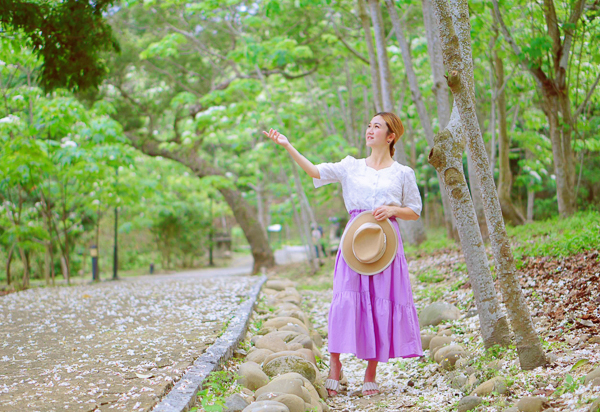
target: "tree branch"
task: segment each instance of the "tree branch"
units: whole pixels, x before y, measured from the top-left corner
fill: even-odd
[[[132,133],[126,133],[129,139],[135,148],[148,155],[154,157],[162,157],[176,161],[188,167],[193,171],[195,175],[201,178],[213,175],[219,175],[224,176],[223,172],[212,165],[207,161],[198,156],[197,151],[188,148],[178,147],[174,150],[167,150],[160,147],[161,142],[153,139],[143,139]]]
[[[573,122],[576,122],[576,120],[583,111],[587,105],[590,99],[593,94],[596,87],[600,81],[600,73],[599,73],[595,81],[589,91],[584,100],[574,114],[573,118]]]
[[[567,71],[568,61],[572,44],[574,34],[576,30],[577,24],[583,13],[585,5],[585,1],[581,0],[577,0],[570,15],[569,20],[569,28],[565,30],[562,54],[559,63],[559,67]]]
[[[526,57],[522,55],[522,51],[516,43],[505,23],[498,5],[498,0],[492,0],[494,12],[495,13],[501,28],[504,37],[511,47],[518,59],[519,63],[524,70],[533,74],[535,79],[539,82],[540,86],[550,81],[539,65],[532,65],[530,61]]]
[[[552,53],[554,62],[554,67],[557,72],[559,68],[559,62],[561,54],[562,48],[561,41],[556,12],[554,4],[554,0],[543,0],[543,10],[546,22],[548,33],[553,43],[553,51]]]
[[[261,74],[267,77],[271,75],[278,74],[289,80],[292,80],[300,78],[305,77],[315,72],[319,66],[318,61],[313,68],[303,73],[295,75],[290,74],[281,69],[265,70],[261,68]],[[239,74],[217,85],[213,90],[222,90],[227,88],[234,81],[238,79],[261,79],[257,74],[253,74],[247,75]]]
[[[330,18],[330,22],[332,23],[335,33],[338,38],[346,48],[360,60],[367,65],[369,65],[370,64],[367,58],[366,58],[355,49],[348,43],[346,41],[341,34],[336,24],[333,19],[334,18]]]
[[[154,69],[160,73],[161,73],[167,76],[175,83],[188,92],[193,94],[197,97],[201,97],[202,95],[196,91],[190,88],[178,80],[167,70],[162,69],[157,66],[154,64],[148,59],[144,60],[144,62],[151,66]]]

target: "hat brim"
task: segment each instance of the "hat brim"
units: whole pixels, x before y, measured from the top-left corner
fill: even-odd
[[[383,271],[391,264],[397,253],[398,247],[398,236],[396,231],[389,219],[382,221],[377,221],[372,214],[372,211],[366,211],[359,214],[346,228],[341,240],[342,255],[348,266],[356,272],[362,275],[374,275]],[[352,240],[355,232],[363,223],[374,223],[379,224],[386,236],[386,250],[380,259],[372,263],[362,263],[355,257],[352,248]]]

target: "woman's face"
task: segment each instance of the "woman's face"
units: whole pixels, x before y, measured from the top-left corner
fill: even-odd
[[[385,120],[380,116],[374,116],[368,125],[366,131],[366,146],[370,147],[389,146],[389,140],[393,140],[391,135],[388,137],[388,129]]]

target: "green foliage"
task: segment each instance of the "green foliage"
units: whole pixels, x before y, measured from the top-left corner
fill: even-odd
[[[456,250],[459,246],[457,243],[447,237],[445,228],[441,227],[437,227],[428,231],[428,235],[426,240],[418,246],[410,244],[405,244],[404,247],[405,253],[410,256],[425,256],[441,250]]]
[[[9,32],[7,44],[17,49],[24,46],[17,33],[23,33],[27,38],[27,44],[42,61],[39,83],[47,92],[58,88],[79,89],[96,88],[108,72],[106,61],[101,54],[106,51],[119,51],[119,47],[104,16],[115,0],[99,0],[92,2],[73,0],[58,1],[35,0],[31,1],[15,0],[5,0],[0,3],[0,23],[3,29]],[[3,34],[3,43],[7,40]]]
[[[561,385],[557,389],[555,393],[557,397],[569,392],[572,393],[576,391],[579,387],[583,385],[586,376],[582,376],[576,380],[571,374],[566,374]]]
[[[198,394],[199,401],[203,408],[207,412],[220,412],[224,409],[226,395],[233,390],[234,384],[239,377],[236,373],[226,370],[220,371],[211,372],[209,376],[203,384],[203,389]],[[235,386],[234,392],[241,390],[241,386]]]
[[[596,211],[580,212],[571,217],[557,217],[541,222],[535,222],[522,226],[508,228],[508,233],[515,246],[515,253],[516,257],[531,256],[547,256],[560,257],[572,255],[582,251],[597,248],[600,244],[600,213]]]

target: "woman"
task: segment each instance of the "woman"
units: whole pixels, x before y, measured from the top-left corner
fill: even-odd
[[[362,275],[350,268],[338,250],[334,273],[333,298],[329,314],[328,331],[328,347],[330,354],[330,370],[326,385],[330,396],[337,395],[342,367],[339,353],[351,353],[360,358],[368,361],[362,393],[367,396],[379,393],[376,377],[377,362],[387,362],[389,358],[422,356],[422,351],[417,313],[413,300],[406,261],[396,219],[418,220],[422,205],[413,169],[393,161],[394,146],[404,132],[402,122],[395,114],[385,112],[374,115],[365,131],[366,146],[372,149],[370,155],[364,159],[358,159],[348,156],[340,162],[315,165],[298,152],[284,135],[273,129],[263,133],[287,150],[293,158],[313,179],[315,187],[341,181],[345,205],[351,216],[348,226],[359,213],[369,209],[377,221],[390,220],[399,239],[397,252],[391,264],[380,273],[370,276]]]

